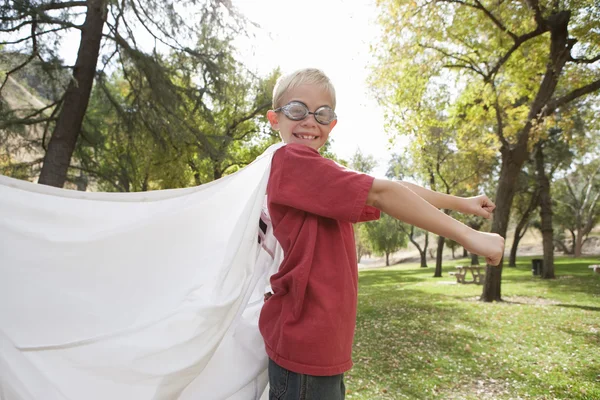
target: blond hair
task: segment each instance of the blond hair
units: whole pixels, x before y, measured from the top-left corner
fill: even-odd
[[[308,84],[317,85],[329,92],[332,102],[331,106],[335,110],[336,100],[335,89],[329,78],[321,70],[313,68],[305,68],[279,78],[274,88],[272,103],[273,109],[283,106],[282,101],[287,91],[299,86]]]

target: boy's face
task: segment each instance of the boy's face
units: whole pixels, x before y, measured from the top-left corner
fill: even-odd
[[[286,143],[297,143],[305,145],[317,150],[325,144],[331,131],[338,121],[334,119],[330,124],[326,125],[321,124],[316,121],[314,115],[310,114],[302,120],[296,121],[292,120],[285,116],[283,112],[276,112],[270,109],[267,113],[267,117],[273,129],[279,131],[282,140]],[[310,112],[314,112],[320,107],[325,106],[332,107],[332,100],[328,91],[319,86],[313,85],[301,85],[288,91],[283,98],[282,106],[292,101],[298,101],[305,104]]]

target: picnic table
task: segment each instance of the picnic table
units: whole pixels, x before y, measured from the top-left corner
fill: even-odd
[[[474,283],[477,284],[482,284],[485,278],[485,266],[473,265],[468,266],[456,266],[456,272],[451,272],[448,274],[456,277],[457,283],[466,284]],[[470,272],[472,279],[470,280],[466,280],[467,274]]]
[[[593,269],[593,272],[599,274],[600,274],[600,265],[590,265],[589,268]]]

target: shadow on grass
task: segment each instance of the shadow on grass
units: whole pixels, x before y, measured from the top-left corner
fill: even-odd
[[[558,307],[573,308],[590,311],[599,312],[600,312],[600,307],[586,306],[581,305],[565,304],[557,304],[554,306]]]
[[[487,323],[477,314],[466,313],[465,309],[473,306],[453,300],[445,295],[428,293],[418,290],[405,288],[392,295],[381,291],[381,285],[401,285],[411,274],[406,271],[381,271],[365,276],[361,275],[361,286],[368,288],[359,303],[354,357],[356,364],[350,375],[358,374],[365,381],[377,382],[391,393],[401,393],[411,399],[420,399],[435,385],[452,387],[465,370],[471,371],[469,379],[483,378],[477,354],[488,352],[484,338],[479,337],[474,327],[486,329]],[[347,386],[352,390],[360,392],[360,388],[350,379]],[[441,376],[439,370],[452,371],[452,375]],[[421,281],[426,279],[413,276],[411,280]]]
[[[543,279],[538,276],[533,276],[531,272],[531,259],[536,257],[523,257],[517,262],[518,268],[509,268],[505,267],[503,270],[502,279],[502,284],[522,284],[534,288],[543,288],[548,291],[549,297],[564,296],[565,294],[574,295],[579,294],[589,296],[599,292],[600,279],[592,274],[588,266],[595,261],[591,258],[581,258],[577,259],[570,257],[556,257],[555,262],[555,279]]]
[[[414,270],[383,270],[377,270],[361,271],[359,282],[361,285],[372,286],[374,285],[379,286],[410,283],[425,281],[427,277],[422,275],[428,271]],[[433,270],[430,274],[433,275]]]
[[[596,346],[600,346],[600,337],[597,331],[587,330],[578,330],[562,327],[564,328],[558,328],[563,332],[570,335],[579,337],[583,339],[588,343]],[[599,372],[600,375],[600,369]]]
[[[427,290],[433,286],[414,286],[420,282],[431,282],[432,268],[426,270],[416,267],[412,269],[404,268],[361,271],[359,281],[360,295],[354,353],[355,366],[348,376],[348,388],[367,399],[395,398],[394,393],[409,398],[464,398],[460,397],[447,397],[451,394],[476,396],[469,388],[479,388],[475,383],[484,385],[488,393],[503,389],[491,376],[498,378],[508,377],[523,384],[517,390],[537,394],[548,385],[548,381],[541,381],[531,374],[521,376],[499,367],[493,347],[503,345],[494,339],[492,319],[503,318],[503,314],[488,303],[462,301],[461,294],[433,293]],[[516,284],[525,284],[525,291],[530,285],[543,286],[558,291],[564,296],[578,291],[594,296],[599,281],[576,269],[588,264],[584,259],[571,265],[562,260],[557,265],[557,272],[574,277],[569,279],[539,280],[531,278],[531,270],[509,269],[503,278]],[[598,336],[591,332],[558,328],[568,336],[577,337],[594,347],[598,345]],[[599,307],[560,302],[551,306],[584,311],[600,311]],[[570,388],[564,387],[571,398],[583,399],[588,397],[573,394]],[[527,306],[532,304],[515,300],[504,303]],[[445,279],[452,267],[445,266]],[[380,395],[385,389],[389,395]]]

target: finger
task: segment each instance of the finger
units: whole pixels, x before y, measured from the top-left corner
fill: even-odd
[[[491,213],[489,212],[485,209],[481,209],[481,213],[480,211],[479,216],[481,216],[487,219],[491,219]]]
[[[496,207],[495,203],[492,201],[486,196],[484,198],[484,203],[486,206],[487,207],[491,207],[492,209]]]

